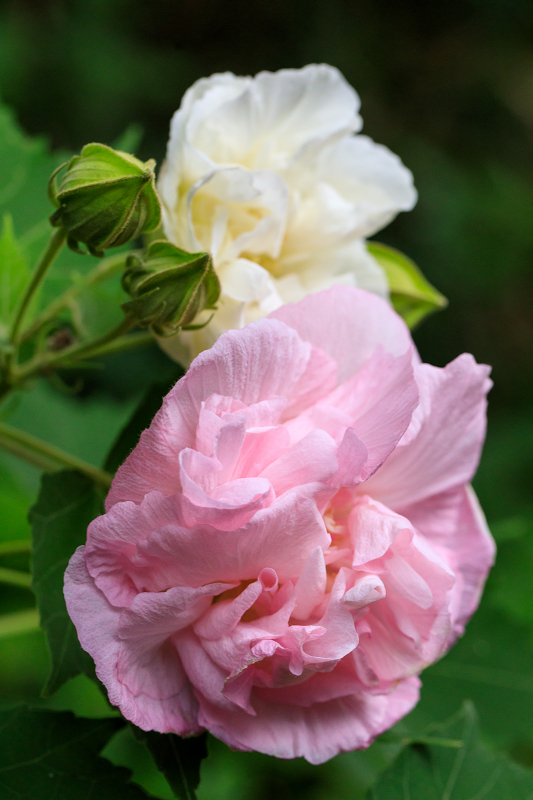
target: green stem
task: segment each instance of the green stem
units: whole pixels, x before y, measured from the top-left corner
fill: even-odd
[[[37,609],[29,609],[9,614],[0,616],[0,638],[36,630],[39,630],[39,613]]]
[[[27,540],[15,540],[4,542],[0,542],[0,555],[8,555],[16,553],[23,553],[31,551],[31,542],[28,538]]]
[[[0,583],[5,583],[26,588],[31,588],[31,574],[8,568],[0,567]]]
[[[102,353],[104,347],[130,330],[136,324],[134,319],[126,317],[119,325],[104,334],[89,341],[76,344],[57,353],[43,353],[13,371],[12,384],[16,385],[34,377],[66,365],[71,366],[73,362],[92,357],[94,355]]]
[[[139,332],[120,337],[99,348],[96,348],[91,354],[91,358],[118,352],[122,352],[134,348],[146,346],[154,342],[154,336],[148,332]]]
[[[460,748],[464,746],[464,740],[449,739],[445,738],[428,736],[429,737],[410,737],[402,740],[402,744],[406,745],[415,744],[422,744],[445,747],[448,748]]]
[[[111,277],[122,269],[126,258],[124,254],[108,257],[100,263],[75,285],[68,289],[56,299],[49,304],[37,317],[33,322],[21,335],[21,340],[24,341],[33,336],[44,325],[51,320],[63,309],[69,307],[72,302],[84,291],[94,285]]]
[[[73,469],[83,473],[104,488],[109,488],[112,480],[112,475],[58,448],[31,435],[0,422],[0,446],[12,453],[34,464],[45,471],[56,471],[62,468]]]
[[[29,304],[35,292],[65,241],[67,236],[67,230],[60,226],[58,229],[53,232],[51,238],[47,247],[36,266],[35,270],[22,298],[16,314],[12,328],[10,339],[11,344],[16,347],[19,340],[19,332]]]

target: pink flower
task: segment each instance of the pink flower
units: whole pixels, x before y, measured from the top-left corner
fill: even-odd
[[[381,298],[361,290],[338,286],[279,309],[268,318],[224,334],[211,349],[202,353],[165,399],[162,407],[116,476],[107,499],[107,513],[90,523],[86,546],[75,551],[66,574],[65,596],[82,645],[95,659],[97,674],[126,718],[142,728],[188,735],[207,729],[234,748],[320,763],[341,752],[364,747],[416,705],[419,689],[418,672],[446,652],[476,608],[495,548],[469,483],[476,468],[484,436],[488,369],[464,354],[443,369],[420,363],[406,326]]]

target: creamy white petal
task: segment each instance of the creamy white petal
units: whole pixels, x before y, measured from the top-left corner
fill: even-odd
[[[199,81],[187,91],[172,121],[166,161],[159,180],[165,234],[172,242],[188,251],[209,250],[222,283],[222,293],[216,313],[205,329],[181,334],[180,353],[188,352],[187,361],[214,341],[227,327],[239,327],[271,312],[282,303],[300,300],[307,294],[338,284],[358,286],[388,298],[386,274],[367,250],[363,240],[388,222],[400,211],[410,209],[417,200],[411,173],[394,154],[365,136],[353,135],[360,129],[359,98],[337,69],[326,65],[310,65],[304,68],[260,73],[253,78],[223,73]],[[176,342],[166,340],[164,348],[178,358]],[[196,322],[208,319],[203,313]]]

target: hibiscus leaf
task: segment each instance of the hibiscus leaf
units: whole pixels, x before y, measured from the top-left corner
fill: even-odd
[[[446,656],[423,672],[421,701],[404,721],[409,730],[420,731],[436,720],[446,720],[450,707],[457,707],[465,700],[473,700],[478,711],[483,731],[493,745],[519,755],[521,751],[530,752],[533,746],[533,636],[531,628],[492,605],[490,579],[489,585],[481,606],[468,625],[465,636],[458,641]]]
[[[29,264],[33,264],[40,255],[46,245],[52,230],[48,218],[54,209],[47,195],[47,186],[49,178],[54,169],[70,156],[65,152],[50,153],[46,140],[27,136],[18,126],[11,111],[0,103],[0,214],[11,213],[13,226],[24,255]],[[69,285],[72,266],[80,264],[82,270],[86,269],[94,259],[65,252],[60,256],[43,288],[43,302],[49,299]]]
[[[533,796],[533,772],[519,766],[503,755],[492,752],[480,739],[474,706],[467,701],[456,716],[439,726],[434,726],[429,737],[423,742],[410,744],[391,767],[381,776],[368,795],[368,800],[491,800],[496,797],[505,800],[530,800]]]
[[[149,426],[154,416],[161,406],[164,397],[179,378],[183,376],[184,372],[183,368],[177,365],[171,381],[164,381],[153,383],[148,390],[111,448],[104,466],[105,470],[114,473],[135,447],[143,430]]]
[[[200,780],[200,765],[202,760],[207,757],[206,734],[187,738],[183,738],[173,734],[162,734],[152,731],[146,732],[134,727],[134,732],[138,739],[145,742],[152,755],[159,770],[163,773],[178,800],[196,800],[195,792]]]
[[[50,675],[43,690],[45,696],[52,694],[67,680],[83,672],[94,679],[94,666],[91,658],[80,646],[75,628],[68,615],[63,594],[63,576],[69,560],[77,546],[85,543],[87,527],[91,520],[103,511],[103,500],[101,490],[88,478],[74,471],[65,471],[43,476],[41,490],[36,504],[30,511],[33,541],[33,587],[39,607],[41,622],[46,634],[52,662]]]
[[[67,152],[50,152],[48,144],[42,137],[29,137],[21,130],[10,110],[0,103],[0,217],[9,212],[21,255],[31,267],[45,249],[53,229],[48,220],[54,209],[48,197],[47,188],[50,176],[57,166],[69,159],[71,154]],[[82,316],[84,336],[97,336],[105,325],[117,324],[124,318],[120,305],[127,297],[120,285],[120,276],[112,276],[109,287],[95,286],[92,290],[79,297],[72,312]],[[39,304],[42,308],[72,285],[73,279],[77,280],[99,263],[93,256],[76,254],[67,248],[63,248],[41,287],[39,300],[30,307],[26,322],[30,321]],[[126,138],[126,142],[134,143],[135,132],[133,127]],[[101,301],[100,310],[100,316],[94,313],[94,304]],[[4,287],[0,281],[0,293]]]
[[[25,287],[29,272],[28,266],[23,254],[14,234],[12,217],[8,212],[3,215],[2,229],[0,235],[0,340],[6,340],[8,335],[13,313]]]
[[[130,773],[127,769],[114,766],[106,759],[98,755],[108,741],[124,723],[122,719],[88,719],[78,718],[70,712],[35,710],[21,706],[0,713],[0,794],[4,800],[59,798],[63,800],[91,800],[96,797],[100,800],[146,800],[149,796],[139,787],[129,782]]]
[[[386,274],[390,289],[392,303],[395,309],[404,319],[410,328],[415,327],[424,317],[433,312],[446,307],[447,299],[429,284],[413,261],[399,251],[384,244],[373,241],[367,241],[367,249],[384,270]]]

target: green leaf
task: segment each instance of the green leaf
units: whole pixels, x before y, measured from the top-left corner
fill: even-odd
[[[445,657],[422,673],[422,686],[421,701],[405,721],[408,728],[416,732],[424,729],[434,721],[447,719],[450,707],[458,707],[465,700],[473,700],[479,714],[483,732],[495,746],[514,752],[517,747],[530,749],[533,745],[533,632],[530,626],[523,624],[494,606],[488,590],[482,604],[467,627],[466,633]]]
[[[104,758],[97,756],[110,738],[125,723],[120,719],[79,719],[69,712],[61,712],[34,710],[24,707],[18,707],[8,711],[0,712],[0,791],[3,800],[41,799],[56,798],[63,800],[113,800],[146,800],[149,796],[139,787],[129,782],[130,772],[123,768],[114,766]]]
[[[195,737],[183,738],[173,734],[162,734],[152,731],[147,732],[134,728],[135,735],[147,745],[159,770],[164,774],[176,797],[180,800],[197,800],[195,791],[200,781],[200,765],[202,760],[207,757],[206,734]]]
[[[373,241],[367,241],[367,249],[385,271],[390,288],[391,300],[395,309],[403,318],[411,329],[415,327],[425,316],[447,306],[447,299],[429,284],[413,261],[399,251],[384,244]]]
[[[134,412],[132,416],[121,432],[113,445],[105,462],[104,469],[110,472],[114,473],[127,457],[138,443],[142,431],[149,426],[154,416],[161,406],[164,397],[179,378],[183,377],[184,369],[176,364],[175,374],[170,381],[160,382],[152,384]]]
[[[77,335],[82,339],[91,339],[101,335],[114,327],[122,321],[124,316],[121,306],[128,297],[121,284],[121,274],[115,274],[102,281],[96,282],[89,286],[84,286],[82,290],[69,305],[70,318]],[[71,276],[74,284],[83,281],[83,277],[79,273]]]
[[[63,576],[69,560],[77,546],[85,543],[88,524],[103,511],[102,493],[91,480],[73,470],[43,476],[41,490],[36,504],[30,511],[33,540],[33,587],[39,607],[42,626],[46,633],[52,661],[50,676],[43,690],[45,696],[53,693],[67,680],[83,672],[94,678],[94,666],[91,658],[80,646],[75,628],[67,613],[63,593]]]
[[[50,152],[45,139],[28,137],[17,124],[11,111],[0,103],[0,214],[9,213],[12,217],[14,231],[17,237],[21,253],[28,264],[33,265],[39,257],[46,246],[53,230],[48,220],[54,209],[47,195],[47,185],[52,172],[72,154],[64,152]],[[64,247],[44,283],[40,295],[40,307],[45,306],[70,286],[73,274],[82,274],[94,267],[97,262],[92,256],[75,254]],[[117,320],[121,319],[123,314],[117,306]],[[26,322],[32,321],[31,309]]]
[[[138,123],[131,123],[118,138],[114,140],[111,145],[113,149],[129,153],[134,154],[139,147],[144,135],[144,131],[143,126]]]
[[[6,212],[3,217],[3,225],[0,237],[0,341],[7,339],[14,310],[25,287],[29,272],[28,265],[14,234],[12,216]]]
[[[531,800],[533,796],[533,772],[524,769],[502,755],[490,751],[480,739],[474,706],[470,703],[465,703],[459,714],[447,722],[432,729],[433,739],[450,740],[445,744],[414,743],[406,748],[390,769],[383,774],[369,794],[368,800]]]
[[[526,514],[502,520],[491,528],[498,543],[497,566],[491,575],[487,590],[487,599],[491,606],[500,609],[517,621],[531,626],[533,622],[533,595],[531,591],[531,577],[533,573],[533,514]]]
[[[23,489],[0,461],[0,506],[2,510],[2,524],[0,528],[0,542],[18,539],[29,539],[30,534],[27,516],[27,510],[31,500],[31,494]]]

